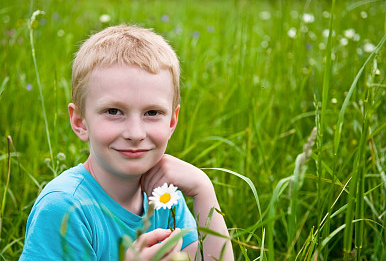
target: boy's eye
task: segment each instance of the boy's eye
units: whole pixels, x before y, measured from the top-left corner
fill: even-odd
[[[107,112],[108,114],[113,115],[118,115],[119,114],[119,110],[117,109],[108,109]]]
[[[157,116],[158,114],[159,113],[155,110],[151,110],[147,112],[144,114],[147,116]]]

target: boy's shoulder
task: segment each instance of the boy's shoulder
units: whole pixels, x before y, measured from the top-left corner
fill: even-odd
[[[88,172],[82,163],[76,166],[66,170],[58,176],[49,182],[43,189],[36,200],[35,205],[37,204],[45,198],[49,197],[52,198],[58,197],[62,199],[67,198],[71,198],[75,199],[81,194],[84,189],[84,185],[87,178]]]

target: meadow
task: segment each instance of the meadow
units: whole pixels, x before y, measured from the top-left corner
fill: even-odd
[[[110,25],[129,23],[152,28],[166,38],[175,49],[181,61],[181,108],[178,126],[169,144],[167,152],[202,168],[212,180],[231,235],[236,260],[386,260],[386,180],[385,167],[386,145],[386,58],[384,45],[386,32],[386,4],[385,0],[298,1],[196,0],[133,1],[17,0],[2,0],[0,4],[0,211],[0,260],[17,260],[23,248],[26,221],[34,201],[44,185],[65,169],[86,160],[88,147],[78,139],[70,127],[67,106],[71,99],[71,67],[74,54],[82,41],[92,33]],[[31,16],[36,9],[44,12],[31,23]],[[315,126],[314,142],[308,138]]]

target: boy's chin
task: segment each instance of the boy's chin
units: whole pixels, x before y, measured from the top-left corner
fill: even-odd
[[[131,170],[117,173],[115,175],[124,180],[133,180],[140,179],[142,175],[146,174],[151,168],[152,167],[148,167],[142,166],[138,168],[131,168],[129,169]]]

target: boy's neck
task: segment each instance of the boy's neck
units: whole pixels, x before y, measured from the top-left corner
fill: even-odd
[[[112,174],[105,172],[107,171],[100,170],[95,166],[89,157],[84,164],[85,167],[103,189],[106,193],[120,205],[126,209],[134,214],[141,216],[143,212],[143,200],[144,200],[139,178],[135,179],[128,179],[120,178]]]

